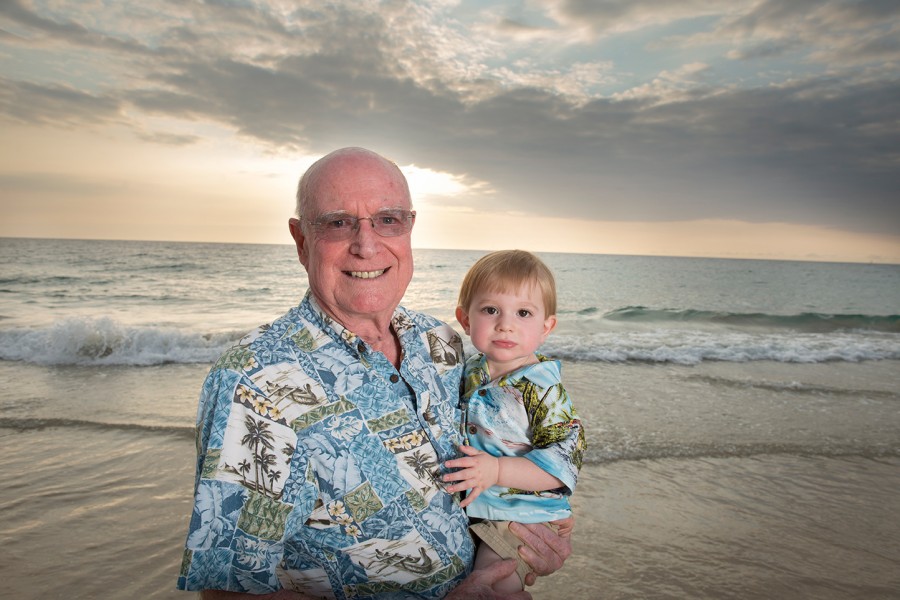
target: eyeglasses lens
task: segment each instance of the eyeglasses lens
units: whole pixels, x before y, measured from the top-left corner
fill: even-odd
[[[408,233],[412,227],[415,215],[414,211],[392,210],[388,211],[381,211],[370,217],[358,217],[342,213],[327,214],[320,217],[311,223],[318,235],[324,239],[336,241],[347,239],[362,225],[361,221],[369,221],[377,234],[383,237],[395,237]]]

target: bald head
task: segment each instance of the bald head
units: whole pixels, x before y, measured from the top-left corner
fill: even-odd
[[[406,198],[410,198],[409,188],[405,177],[396,164],[388,159],[370,150],[359,147],[346,147],[334,151],[324,156],[312,164],[302,176],[297,186],[295,216],[298,218],[314,206],[317,195],[325,191],[336,174],[347,171],[357,171],[361,167],[369,168],[373,166],[391,174],[398,188],[404,191]]]

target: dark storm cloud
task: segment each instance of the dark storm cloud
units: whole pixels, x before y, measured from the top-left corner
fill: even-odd
[[[125,107],[163,116],[228,124],[242,135],[270,145],[320,154],[342,145],[367,145],[401,162],[456,173],[487,182],[496,190],[489,201],[496,207],[535,214],[610,220],[730,219],[806,223],[888,233],[900,233],[900,214],[895,197],[900,185],[900,83],[895,68],[849,70],[794,77],[781,83],[752,88],[716,87],[713,70],[705,85],[676,90],[663,87],[622,98],[572,99],[551,89],[499,83],[476,74],[464,79],[447,76],[455,65],[434,44],[435,33],[404,20],[402,2],[369,14],[331,5],[297,5],[290,15],[218,4],[178,6],[194,12],[191,25],[176,19],[155,32],[153,44],[92,33],[73,23],[60,23],[34,16],[22,4],[12,3],[1,11],[37,36],[64,35],[73,47],[118,47],[116,70],[129,74],[129,85],[87,92],[68,86],[5,81],[0,92],[4,115],[27,123],[120,120]],[[724,17],[703,42],[741,33],[747,42],[735,53],[747,61],[797,50],[817,27],[827,24],[835,31],[833,47],[816,47],[821,56],[846,51],[835,64],[891,55],[898,47],[887,34],[897,28],[893,3],[767,3],[739,17]],[[558,5],[571,16],[604,28],[617,21],[634,29],[647,20],[651,9],[670,13],[673,20],[701,12],[715,3],[626,2],[571,2]],[[161,142],[188,143],[191,139],[158,132]]]

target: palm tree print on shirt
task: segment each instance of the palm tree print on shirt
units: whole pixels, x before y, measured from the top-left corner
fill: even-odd
[[[282,471],[274,468],[279,463],[274,444],[275,438],[269,428],[271,424],[261,419],[257,419],[250,415],[246,415],[244,421],[246,433],[241,439],[241,445],[250,451],[252,458],[252,464],[246,459],[241,460],[236,467],[226,464],[225,469],[240,476],[244,486],[255,491],[277,499],[281,497],[281,491],[275,492],[275,485],[282,477]],[[295,449],[286,443],[280,452],[289,458]]]

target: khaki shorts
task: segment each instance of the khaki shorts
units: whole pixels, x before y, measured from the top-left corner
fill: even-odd
[[[525,576],[530,572],[530,568],[518,554],[517,548],[524,543],[508,529],[509,521],[494,521],[484,520],[470,526],[471,532],[503,559],[513,558],[517,560],[517,573],[524,587]]]

